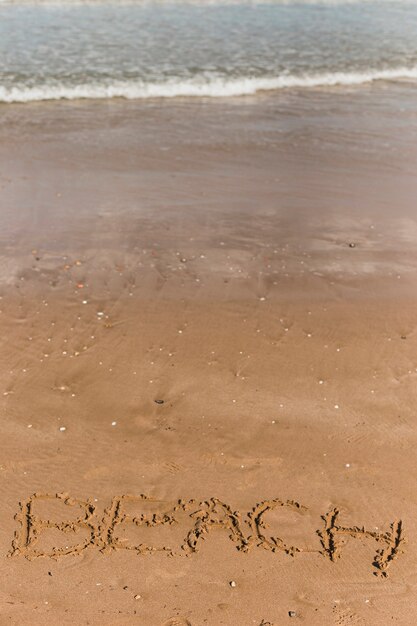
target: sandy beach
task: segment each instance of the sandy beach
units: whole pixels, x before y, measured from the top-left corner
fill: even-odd
[[[0,106],[0,306],[1,514],[0,518],[1,624],[189,626],[279,626],[289,623],[383,626],[415,624],[417,616],[416,428],[417,334],[417,224],[415,216],[417,148],[416,86],[408,83],[345,89],[284,90],[278,95],[216,100],[66,102]]]

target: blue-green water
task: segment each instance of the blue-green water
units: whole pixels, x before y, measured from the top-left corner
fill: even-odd
[[[124,97],[129,98],[188,96],[230,96],[291,87],[312,88],[322,85],[343,85],[360,84],[374,80],[417,80],[417,2],[360,1],[354,2],[290,2],[206,4],[202,3],[157,3],[74,5],[62,3],[51,5],[0,4],[0,101],[25,101],[64,98]]]

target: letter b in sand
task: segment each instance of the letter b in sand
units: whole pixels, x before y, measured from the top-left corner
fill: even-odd
[[[61,556],[80,553],[89,546],[96,543],[96,527],[92,521],[95,509],[93,504],[89,500],[85,501],[72,498],[66,493],[48,494],[35,494],[20,505],[20,512],[14,517],[20,524],[20,528],[16,533],[9,556],[22,555],[29,559],[43,556],[55,558]],[[61,517],[73,515],[72,519],[66,519],[57,522],[53,519],[59,510]],[[75,544],[71,542],[74,534],[81,535],[83,540]]]

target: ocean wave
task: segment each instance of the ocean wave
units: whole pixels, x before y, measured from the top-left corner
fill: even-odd
[[[396,81],[406,79],[417,79],[417,66],[409,68],[405,67],[358,72],[339,72],[308,75],[284,75],[277,77],[253,78],[198,78],[187,80],[180,79],[156,83],[147,83],[143,81],[118,81],[107,84],[95,82],[75,85],[54,83],[35,86],[18,85],[7,87],[0,85],[0,103],[20,103],[50,100],[101,99],[121,98],[130,100],[137,99],[188,97],[220,98],[253,95],[257,93],[289,88],[305,88],[353,86],[379,81]]]
[[[0,6],[17,5],[32,5],[36,6],[49,5],[56,5],[65,7],[73,5],[75,6],[84,5],[187,5],[208,6],[243,5],[261,5],[265,4],[272,5],[335,5],[360,4],[375,4],[376,0],[0,0]],[[379,4],[416,4],[417,0],[377,0]]]

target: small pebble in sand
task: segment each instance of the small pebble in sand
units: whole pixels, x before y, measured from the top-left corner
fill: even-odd
[[[164,400],[160,399],[155,399],[154,401],[155,403],[160,405],[164,404]]]
[[[289,617],[296,617],[296,612],[291,610],[291,611],[288,612]]]
[[[112,426],[116,426],[117,422],[115,421],[114,420],[111,424]]]
[[[229,581],[231,582],[229,583],[232,588],[234,588],[238,585],[237,584],[236,582],[232,580],[233,581]]]
[[[324,381],[321,379],[318,381],[320,385],[324,384]]]
[[[339,405],[335,404],[334,407],[335,409],[339,409]]]
[[[28,428],[32,428],[32,424],[28,424],[27,427]]]
[[[348,463],[344,466],[347,468],[350,468],[350,463]]]
[[[82,303],[83,305],[84,303],[84,305],[88,303],[88,301],[87,300],[83,300]]]
[[[267,299],[264,297],[260,297],[259,299],[260,301],[264,301]]]
[[[137,593],[134,597],[135,600],[137,600],[141,598],[142,597],[138,594]]]
[[[355,248],[356,246],[356,244],[352,242],[350,242],[349,245],[350,248]]]
[[[66,431],[66,427],[64,426],[62,426],[58,429],[62,432]]]

